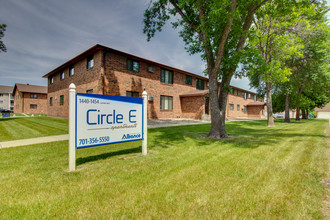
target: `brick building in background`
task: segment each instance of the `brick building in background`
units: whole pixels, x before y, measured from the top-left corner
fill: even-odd
[[[47,96],[47,87],[45,86],[41,86],[25,84],[20,84],[16,83],[13,90],[14,102],[14,113],[40,114],[47,114],[48,112],[48,108],[47,103],[48,105]]]
[[[78,93],[89,93],[122,96],[132,96],[141,97],[145,88],[148,94],[148,118],[186,118],[201,119],[203,115],[209,115],[209,109],[208,79],[204,77],[145,59],[100,45],[96,45],[60,66],[42,77],[48,78],[48,115],[58,117],[68,117],[68,87],[72,82],[76,85]],[[236,87],[232,87],[232,92],[228,97],[228,102],[227,117],[242,118],[260,118],[263,113],[265,103],[257,99],[256,94]]]
[[[0,86],[0,109],[11,110],[13,110],[14,106],[14,99],[12,94],[13,90],[13,87],[11,86]]]

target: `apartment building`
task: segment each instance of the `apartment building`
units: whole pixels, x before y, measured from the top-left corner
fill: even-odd
[[[0,85],[0,109],[11,110],[13,110],[14,106],[14,99],[12,94],[13,90],[13,87],[11,86],[4,86]]]
[[[209,106],[208,79],[204,77],[182,70],[139,57],[101,45],[96,45],[46,74],[43,77],[48,79],[48,115],[56,117],[68,117],[68,87],[72,82],[76,85],[78,93],[89,93],[122,96],[130,96],[141,97],[144,90],[148,92],[148,118],[186,118],[201,119],[203,115],[207,115],[210,113]],[[264,102],[257,100],[256,94],[248,91],[233,87],[234,93],[229,94],[228,103],[229,112],[227,111],[228,117],[257,118],[261,116],[264,106]],[[233,110],[231,105],[237,106]]]
[[[13,90],[14,100],[14,113],[40,114],[47,114],[48,108],[47,103],[48,105],[47,98],[47,87],[45,86],[39,86],[35,85],[23,84],[16,83]]]

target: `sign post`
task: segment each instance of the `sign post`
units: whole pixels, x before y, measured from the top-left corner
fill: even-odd
[[[76,133],[75,124],[75,119],[76,111],[75,113],[76,107],[76,87],[72,82],[69,87],[69,172],[74,171],[75,171],[76,166],[75,145],[75,135],[76,137],[75,131]]]
[[[147,156],[147,93],[145,90],[142,94],[143,98],[136,97],[116,96],[94,94],[76,93],[76,86],[72,83],[69,87],[69,172],[76,170],[76,149],[127,142],[142,140],[142,154]]]
[[[143,102],[143,124],[144,124],[143,128],[143,132],[142,149],[142,153],[143,155],[147,155],[147,93],[145,90],[142,94]]]

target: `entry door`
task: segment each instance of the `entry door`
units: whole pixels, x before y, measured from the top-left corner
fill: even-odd
[[[205,97],[205,114],[207,114],[208,116],[209,112],[209,97]]]

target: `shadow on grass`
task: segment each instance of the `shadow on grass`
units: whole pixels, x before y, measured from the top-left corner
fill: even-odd
[[[86,157],[82,157],[77,159],[76,162],[77,165],[85,164],[86,163],[95,161],[108,159],[108,158],[121,155],[128,154],[137,153],[141,152],[141,146],[139,146],[139,147],[122,150],[113,152],[109,152],[97,155],[90,156]]]

